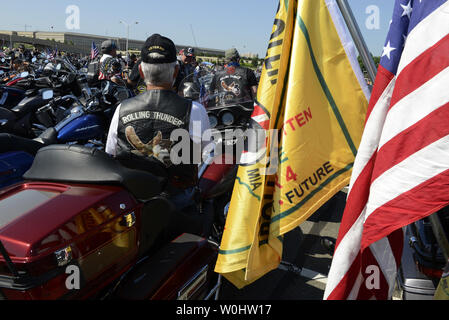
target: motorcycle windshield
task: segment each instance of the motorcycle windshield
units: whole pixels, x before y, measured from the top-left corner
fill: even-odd
[[[248,109],[253,109],[253,99],[250,91],[240,88],[240,85],[234,82],[221,80],[215,76],[215,69],[207,64],[206,67],[202,66],[200,67],[193,73],[184,78],[179,87],[178,94],[184,97],[200,103],[209,111],[210,110],[231,108],[238,106],[248,111]]]
[[[220,80],[216,75],[215,66],[211,65],[200,65],[195,72],[186,77],[181,83],[179,87],[179,94],[184,97],[200,103],[205,107],[208,113],[210,125],[211,128],[220,131],[239,128],[246,128],[252,113],[254,107],[254,103],[250,93],[242,93],[239,85],[234,82],[227,80]]]

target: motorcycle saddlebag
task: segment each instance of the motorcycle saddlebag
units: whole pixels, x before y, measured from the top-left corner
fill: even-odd
[[[124,272],[133,262],[137,254],[137,226],[135,218],[136,203],[123,188],[115,186],[102,186],[61,184],[42,182],[27,182],[0,190],[0,295],[9,300],[35,300],[82,299],[97,296],[101,290]],[[10,264],[6,263],[9,256]]]

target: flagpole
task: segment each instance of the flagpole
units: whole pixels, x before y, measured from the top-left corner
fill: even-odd
[[[449,241],[446,235],[440,219],[437,212],[429,216],[429,220],[431,224],[436,240],[442,250],[444,257],[446,261],[449,259]]]
[[[348,0],[336,0],[354,42],[357,49],[366,68],[371,81],[374,83],[377,73],[377,69],[374,61],[370,52],[362,35],[359,27],[356,21],[352,11],[347,1]]]

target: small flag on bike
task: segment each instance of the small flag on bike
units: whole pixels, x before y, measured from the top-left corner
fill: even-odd
[[[363,136],[354,167],[346,206],[341,224],[324,297],[330,300],[355,299],[359,300],[378,299],[391,299],[395,286],[397,270],[401,262],[404,236],[402,228],[435,212],[449,204],[449,127],[446,122],[449,117],[449,93],[447,89],[449,77],[449,0],[423,1],[396,0],[390,27],[383,51],[369,106]]]
[[[91,53],[91,60],[95,59],[98,56],[99,52],[99,51],[94,41],[92,42]]]
[[[215,271],[222,274],[238,288],[242,288],[278,267],[282,257],[283,235],[297,227],[348,184],[357,149],[361,139],[368,104],[369,92],[358,62],[353,43],[345,28],[342,17],[335,0],[281,0],[279,4],[265,60],[252,119],[254,126],[266,130],[266,143],[259,152],[248,152],[243,154],[244,160],[238,171]]]

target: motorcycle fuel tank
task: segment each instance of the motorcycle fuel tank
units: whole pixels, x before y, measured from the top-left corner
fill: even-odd
[[[122,188],[115,186],[72,185],[37,182],[27,182],[4,189],[0,193],[0,298],[25,300],[33,299],[37,300],[86,297],[99,290],[128,269],[136,257],[138,239],[134,213],[137,209],[135,201]]]
[[[104,126],[102,122],[99,117],[93,114],[84,114],[78,117],[73,117],[72,121],[64,121],[63,120],[64,124],[61,128],[57,127],[58,133],[58,140],[60,143],[64,143],[82,140],[101,139],[104,134],[105,130]]]

